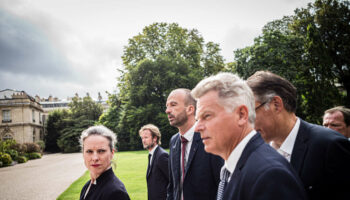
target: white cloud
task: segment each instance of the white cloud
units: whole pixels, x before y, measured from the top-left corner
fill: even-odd
[[[62,98],[76,94],[85,95],[88,91],[93,98],[99,91],[106,98],[104,91],[113,92],[116,88],[118,73],[117,69],[122,67],[122,59],[123,47],[128,44],[128,39],[140,33],[144,27],[155,22],[176,22],[182,27],[190,29],[197,29],[202,35],[206,42],[211,41],[219,43],[227,62],[233,61],[233,50],[253,44],[253,39],[260,34],[262,26],[272,20],[281,18],[285,15],[292,15],[294,9],[306,5],[310,0],[293,1],[289,0],[248,0],[244,1],[232,0],[180,0],[176,1],[156,0],[133,0],[125,1],[105,0],[101,1],[91,0],[37,0],[33,1],[21,0],[0,0],[0,27],[8,26],[0,30],[0,89],[10,88],[27,91],[31,95],[39,95],[46,98],[49,94]]]

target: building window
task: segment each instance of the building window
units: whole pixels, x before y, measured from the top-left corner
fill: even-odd
[[[35,129],[33,129],[33,142],[37,141],[36,140],[36,136]]]
[[[42,117],[40,112],[38,113],[39,115],[39,123],[42,124]]]
[[[43,132],[44,131],[40,130],[40,140],[43,140],[44,138]]]
[[[36,111],[32,110],[32,121],[35,122],[35,112]]]
[[[11,114],[10,110],[3,110],[2,113],[2,122],[5,123],[7,122],[11,122]]]
[[[12,140],[13,138],[11,134],[6,134],[3,136],[3,140]]]

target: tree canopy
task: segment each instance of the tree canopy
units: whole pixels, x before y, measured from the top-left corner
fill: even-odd
[[[235,51],[236,69],[239,74],[245,78],[248,77],[258,70],[268,70],[280,75],[291,81],[296,86],[298,93],[298,104],[297,115],[311,122],[317,123],[321,124],[321,117],[325,110],[336,105],[349,105],[349,101],[345,100],[344,90],[348,91],[345,79],[349,81],[349,64],[347,61],[349,56],[350,42],[348,36],[350,32],[349,7],[349,2],[332,0],[316,0],[314,4],[309,4],[307,9],[295,9],[295,16],[290,16],[270,22],[264,26],[262,34],[254,40],[254,45],[241,49]]]
[[[80,149],[79,139],[82,131],[96,123],[103,111],[102,106],[98,103],[94,102],[91,97],[87,95],[87,96],[81,99],[78,97],[74,97],[69,105],[70,109],[68,110],[55,110],[49,114],[48,121],[46,126],[47,134],[45,137],[46,149],[48,151],[55,152],[59,151],[66,152],[78,152]]]
[[[119,147],[120,150],[131,149],[141,149],[142,145],[137,131],[145,124],[152,123],[160,128],[162,135],[163,146],[168,147],[170,136],[178,131],[169,125],[165,111],[166,98],[171,91],[176,88],[192,88],[205,76],[221,71],[224,67],[224,60],[220,53],[219,45],[212,42],[205,43],[204,40],[196,29],[190,30],[180,27],[177,23],[154,23],[144,28],[142,32],[130,39],[128,44],[124,49],[124,53],[123,57],[124,69],[118,83],[119,94],[111,97],[111,110],[100,118],[100,122],[106,125],[118,133]],[[112,115],[119,124],[112,124],[108,122]]]

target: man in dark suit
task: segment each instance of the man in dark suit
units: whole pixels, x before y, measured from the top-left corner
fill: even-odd
[[[159,130],[155,125],[151,124],[147,124],[139,130],[139,134],[142,140],[143,147],[149,151],[149,158],[146,177],[147,181],[148,196],[148,200],[165,200],[167,195],[167,187],[169,182],[168,163],[168,153],[164,149],[157,145],[161,145],[161,134]]]
[[[350,198],[350,175],[349,171],[350,167],[350,143],[344,136],[330,129],[308,123],[300,119],[295,115],[296,107],[296,89],[289,81],[273,73],[264,71],[260,71],[248,78],[247,82],[255,94],[256,116],[255,128],[260,132],[263,139],[273,147],[290,162],[302,180],[305,189],[310,200],[321,200],[332,199],[341,200]]]
[[[200,132],[206,151],[220,156],[225,160],[225,164],[221,171],[221,180],[218,191],[217,200],[282,200],[293,200],[306,199],[305,191],[300,180],[288,162],[271,147],[265,143],[259,134],[254,130],[255,110],[253,93],[247,84],[236,75],[229,73],[219,73],[219,74],[202,80],[192,91],[193,97],[197,99],[197,106],[198,108],[196,116],[198,122],[195,130]]]
[[[176,89],[169,94],[166,104],[166,112],[170,125],[178,128],[179,133],[174,135],[170,140],[169,169],[170,180],[168,189],[167,198],[169,200],[212,200],[216,198],[218,184],[220,180],[220,169],[223,164],[223,160],[219,157],[205,152],[204,147],[199,133],[194,132],[195,122],[196,101],[192,97],[189,89]]]

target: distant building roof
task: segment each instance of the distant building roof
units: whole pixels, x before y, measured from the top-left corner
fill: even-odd
[[[9,89],[4,89],[6,90],[1,90],[0,93],[0,99],[7,99],[20,98],[24,98],[22,97],[28,98],[33,101],[35,101],[35,99],[24,91],[20,91]]]

